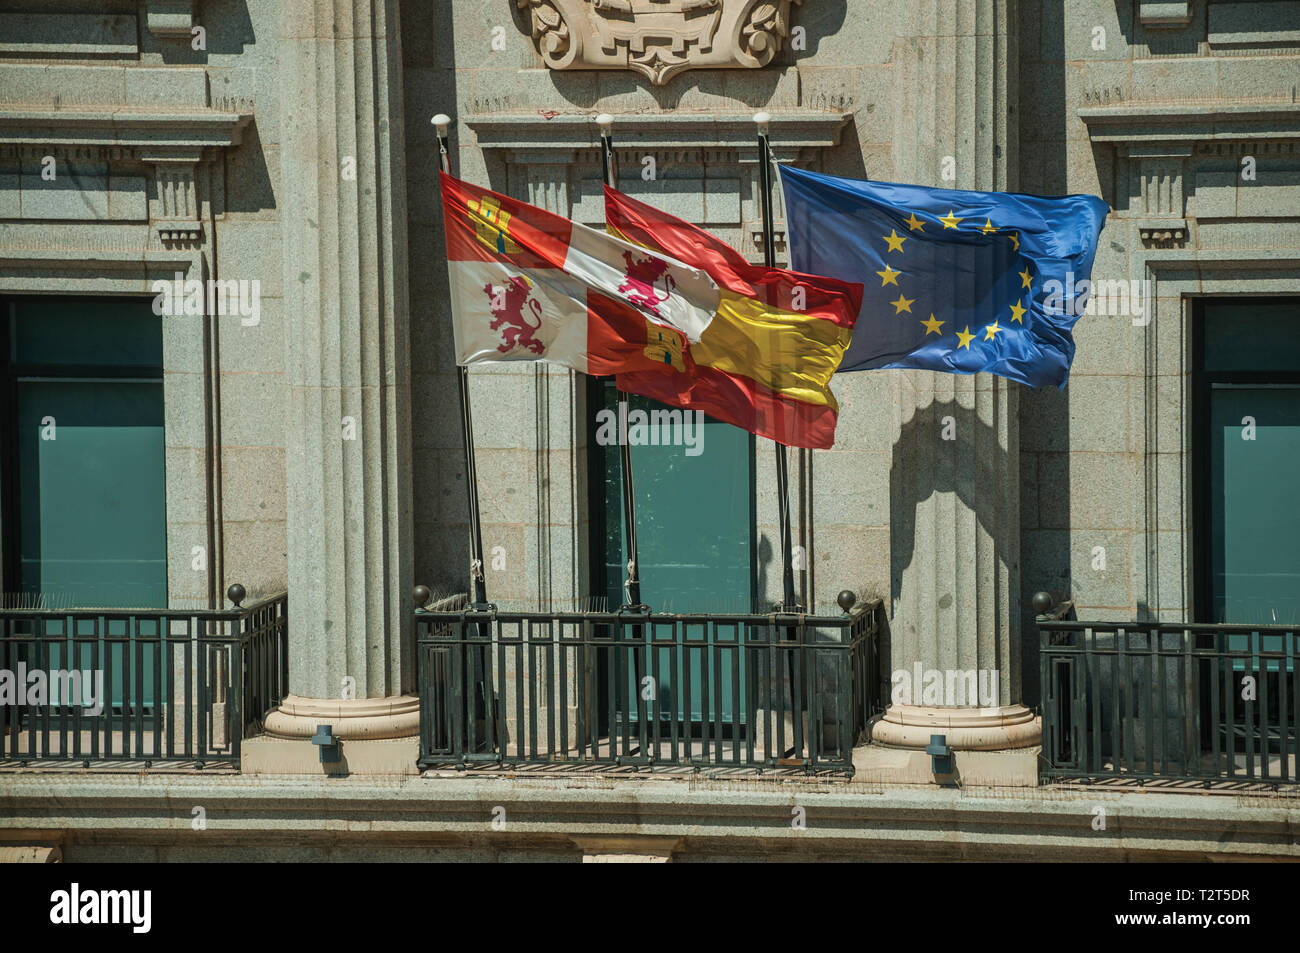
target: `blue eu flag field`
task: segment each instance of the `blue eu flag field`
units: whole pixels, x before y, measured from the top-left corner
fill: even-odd
[[[1065,384],[1075,349],[1071,331],[1087,300],[1075,291],[1090,275],[1100,231],[1109,209],[1098,197],[1080,195],[1052,198],[1021,194],[954,190],[843,178],[781,167],[793,270],[865,284],[863,303],[851,344],[841,363],[839,371],[892,367],[964,373],[988,372],[1033,386]]]

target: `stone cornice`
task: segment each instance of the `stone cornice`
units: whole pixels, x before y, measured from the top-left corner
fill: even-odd
[[[228,147],[240,144],[243,130],[252,119],[251,114],[210,109],[136,109],[118,106],[100,107],[89,106],[52,110],[47,107],[0,106],[0,144],[40,144],[75,146],[105,146],[192,150],[208,147]]]
[[[1219,139],[1300,139],[1300,104],[1284,101],[1274,101],[1178,103],[1131,101],[1105,106],[1081,108],[1077,113],[1087,126],[1090,139],[1094,142],[1126,143],[1188,141],[1207,141]]]
[[[681,148],[696,149],[756,149],[756,128],[750,113],[668,113],[615,116],[613,131],[615,145],[620,149],[634,146],[649,149]],[[535,114],[488,114],[466,117],[465,122],[474,132],[482,150],[525,150],[533,153],[599,146],[599,132],[592,114],[559,114],[548,118]],[[836,145],[851,113],[800,111],[773,111],[769,139],[774,150],[814,147],[824,148]]]

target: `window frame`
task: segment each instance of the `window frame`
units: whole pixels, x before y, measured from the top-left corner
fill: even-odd
[[[1249,370],[1211,371],[1206,369],[1207,306],[1225,302],[1237,305],[1292,302],[1300,309],[1300,299],[1293,295],[1251,296],[1215,295],[1192,298],[1192,401],[1191,447],[1192,453],[1192,534],[1193,576],[1192,622],[1216,623],[1213,610],[1213,553],[1212,549],[1213,501],[1211,492],[1212,468],[1211,395],[1215,385],[1300,385],[1300,370]]]
[[[145,303],[152,300],[148,295],[129,295],[3,294],[0,298],[0,526],[3,530],[0,545],[0,593],[17,594],[21,589],[19,513],[20,509],[18,478],[19,448],[17,418],[18,390],[21,380],[36,378],[55,380],[146,380],[164,384],[164,365],[27,364],[15,361],[12,354],[15,313],[19,302],[47,300],[51,302],[77,298],[133,298]]]

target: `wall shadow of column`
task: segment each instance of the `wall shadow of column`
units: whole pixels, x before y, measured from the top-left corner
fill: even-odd
[[[1021,579],[1020,608],[1024,705],[1040,704],[1039,637],[1031,596],[1043,589],[1059,601],[1071,596],[1072,563],[1069,518],[1070,427],[1068,390],[1021,387],[1019,397]],[[1069,180],[1068,121],[1075,104],[1067,103],[1066,5],[1034,4],[1020,30],[1019,191],[1048,195],[1063,195],[1075,191]],[[1054,519],[1052,514],[1065,514],[1064,520]]]
[[[453,116],[449,146],[455,174],[458,149],[455,120],[458,112],[453,4],[403,4],[401,27],[403,33],[408,192],[423,190],[434,198],[408,203],[408,240],[411,262],[425,261],[429,266],[410,268],[412,402],[414,545],[414,583],[427,585],[435,597],[469,591],[469,520],[458,379],[453,346],[441,203],[436,199],[438,154],[430,119],[439,111]]]

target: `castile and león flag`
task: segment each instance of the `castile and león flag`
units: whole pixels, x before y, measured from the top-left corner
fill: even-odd
[[[657,343],[664,327],[682,339],[697,341],[717,312],[720,290],[706,272],[528,204],[444,175],[442,189],[452,308],[458,364],[492,361],[545,361],[597,376],[653,367],[664,359]]]

